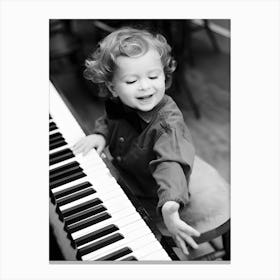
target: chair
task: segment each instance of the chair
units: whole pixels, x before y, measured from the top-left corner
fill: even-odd
[[[214,252],[202,256],[191,258],[193,260],[214,260],[221,258],[224,260],[230,260],[230,186],[219,174],[213,167],[197,156],[196,156],[194,161],[193,170],[190,179],[189,186],[189,190],[191,194],[188,208],[180,213],[180,217],[196,229],[201,233],[200,237],[194,238],[199,245],[207,241],[213,248]],[[219,248],[213,240],[221,236],[223,248]],[[176,247],[176,246],[172,238],[167,236],[167,241],[172,247]],[[195,250],[193,250],[193,255],[195,256]]]
[[[219,260],[230,261],[230,219],[223,224],[219,227],[210,231],[201,234],[199,238],[194,238],[197,244],[202,244],[206,242],[211,246],[212,250],[211,252],[204,254],[203,253],[198,256],[196,256],[194,249],[189,248],[190,254],[189,260],[194,261],[212,261]],[[169,246],[175,248],[177,247],[172,237],[167,235],[163,235],[162,237]],[[217,245],[217,241],[214,241],[218,238],[221,238],[222,243],[222,247],[219,245]]]
[[[230,186],[219,174],[213,167],[197,156],[196,156],[194,161],[193,170],[190,179],[189,185],[190,197],[190,201],[187,207],[180,212],[180,217],[191,226],[198,230],[201,234],[199,238],[194,238],[198,244],[201,244],[200,248],[197,250],[190,250],[190,256],[187,260],[218,260],[216,259],[230,260]],[[138,189],[132,191],[137,194],[138,198],[155,223],[162,234],[165,242],[171,246],[176,248],[176,245],[166,228],[161,217],[159,217],[155,211],[156,203],[157,202],[143,198],[141,193],[137,193]],[[206,241],[208,246],[207,250],[203,250],[197,254],[197,253]],[[217,242],[217,238],[219,238],[221,242]]]

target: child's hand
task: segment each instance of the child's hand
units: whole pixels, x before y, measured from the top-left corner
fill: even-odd
[[[172,236],[174,240],[178,247],[182,249],[183,253],[187,255],[189,254],[189,252],[185,243],[186,242],[192,247],[197,250],[198,246],[191,236],[198,236],[201,234],[200,233],[190,226],[179,217],[178,208],[179,210],[179,205],[177,202],[173,201],[168,201],[163,205],[162,209],[162,213],[165,225]]]
[[[97,134],[91,134],[93,135],[89,135],[83,138],[79,141],[72,147],[74,154],[84,153],[82,154],[85,155],[93,148],[95,148],[96,149],[99,156],[105,147],[106,142],[105,138],[101,135]]]

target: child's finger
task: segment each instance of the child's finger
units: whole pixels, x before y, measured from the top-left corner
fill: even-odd
[[[182,249],[183,253],[187,255],[189,254],[189,252],[186,245],[185,241],[179,236],[178,235],[175,237],[175,241],[178,247]]]
[[[89,152],[91,149],[88,147],[82,150],[84,151],[82,152],[83,156],[86,156]]]
[[[76,144],[72,146],[72,150],[78,150],[82,148],[84,144],[83,142],[78,142],[80,143],[76,143]]]
[[[77,148],[73,150],[74,152],[74,154],[84,153],[88,148],[89,146],[85,143],[82,144]]]
[[[82,138],[78,140],[73,146],[73,147],[77,148],[78,147],[84,143],[84,138]]]
[[[77,155],[83,152],[83,150],[81,149],[75,149],[77,150],[73,150],[74,155]]]
[[[182,222],[180,226],[180,230],[186,233],[186,234],[198,237],[200,236],[200,233],[196,230],[184,222],[182,220]]]
[[[78,142],[80,143],[76,143],[72,148],[75,150],[78,150],[83,148],[85,145],[85,143],[83,142]]]
[[[103,150],[103,147],[100,145],[98,145],[95,147],[98,154],[98,155],[102,155],[101,154]]]
[[[198,244],[193,240],[193,238],[183,232],[180,232],[179,234],[181,238],[185,240],[192,248],[196,249],[198,248]]]

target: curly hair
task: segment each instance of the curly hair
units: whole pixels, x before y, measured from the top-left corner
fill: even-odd
[[[86,68],[84,72],[84,77],[99,85],[99,96],[106,97],[110,96],[110,92],[106,85],[107,82],[112,81],[116,63],[117,56],[138,57],[143,55],[151,48],[157,50],[160,56],[165,76],[165,84],[167,89],[171,86],[172,80],[172,74],[176,67],[176,62],[171,55],[171,48],[162,34],[153,34],[145,30],[128,27],[123,27],[111,33],[98,43],[97,48],[94,52],[85,62]]]

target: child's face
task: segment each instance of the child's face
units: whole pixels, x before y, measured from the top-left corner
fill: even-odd
[[[159,53],[155,49],[151,49],[142,56],[135,58],[120,56],[116,59],[116,68],[112,83],[110,83],[109,88],[114,96],[118,96],[123,103],[128,106],[143,111],[150,111],[160,102],[164,95],[165,91],[165,77]]]

